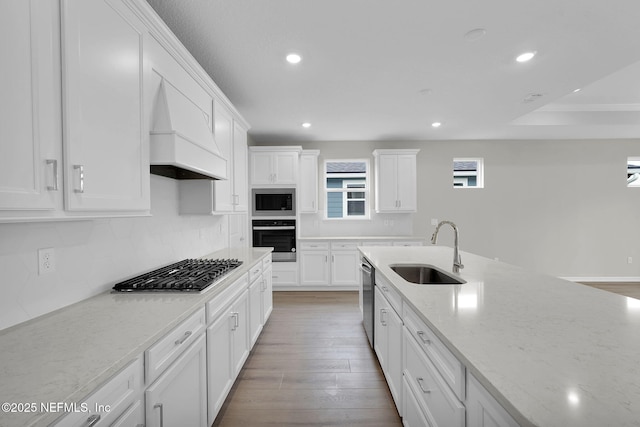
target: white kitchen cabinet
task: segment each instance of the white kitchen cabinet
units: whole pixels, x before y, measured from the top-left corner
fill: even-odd
[[[318,164],[319,150],[303,150],[300,156],[300,172],[298,205],[300,213],[318,213]]]
[[[8,210],[2,216],[20,216],[15,210],[51,210],[57,207],[56,201],[61,201],[62,182],[59,175],[62,171],[61,109],[60,104],[60,66],[58,2],[53,0],[8,0],[0,2],[0,36],[4,42],[0,44],[0,52],[3,62],[2,78],[0,82],[0,110],[3,120],[0,132],[0,210]]]
[[[142,400],[138,400],[121,415],[110,427],[145,427],[145,408]]]
[[[417,212],[417,154],[420,150],[409,150],[379,149],[373,152],[375,160],[375,212],[382,213]]]
[[[402,333],[403,325],[402,320],[391,304],[387,300],[378,286],[375,286],[374,309],[374,349],[377,355],[391,393],[400,414],[402,416],[402,381],[403,373],[402,368],[403,364],[402,357]]]
[[[298,182],[299,157],[301,152],[301,147],[292,146],[288,147],[250,147],[250,181],[252,186],[265,185],[283,185],[296,186]]]
[[[479,382],[473,375],[469,374],[467,377],[467,395],[466,406],[467,414],[466,418],[467,422],[466,427],[518,427],[519,425],[511,416],[491,395]]]
[[[229,243],[229,247],[248,247],[248,239],[247,235],[249,230],[248,214],[235,214],[233,215],[228,215]]]
[[[357,249],[358,242],[331,242],[331,285],[336,286],[349,286],[358,287],[360,284],[360,254]]]
[[[265,258],[265,263],[263,264],[262,285],[261,289],[262,295],[262,324],[264,325],[267,321],[271,314],[273,307],[273,287],[272,272],[271,259],[270,257],[268,263]]]
[[[275,289],[290,289],[299,286],[299,271],[300,257],[298,253],[298,261],[294,262],[274,262],[272,265],[272,284]]]
[[[408,383],[406,378],[403,377],[402,384],[403,384],[402,421],[404,427],[429,427],[430,425],[413,392]]]
[[[62,41],[62,74],[64,155],[64,189],[66,209],[72,211],[146,211],[150,210],[149,183],[149,130],[145,114],[144,101],[145,61],[143,49],[146,27],[133,11],[126,6],[122,0],[61,0]]]
[[[254,345],[262,330],[263,320],[262,312],[263,296],[263,290],[264,286],[262,276],[262,263],[259,263],[255,266],[253,266],[249,273],[249,280],[248,303],[249,309],[248,316],[250,349]]]
[[[234,149],[232,178],[233,176],[233,186],[232,201],[235,212],[248,212],[249,200],[248,177],[248,148],[247,137],[248,129],[235,119],[234,121],[233,144]]]
[[[329,250],[328,249],[310,250],[300,250],[298,253],[300,260],[300,286],[326,286],[329,282],[329,273],[330,269],[329,262]]]
[[[87,412],[79,411],[70,413],[53,424],[57,427],[83,427],[88,425],[103,426],[111,425],[127,415],[135,404],[140,401],[142,394],[142,387],[144,376],[142,358],[137,358],[118,373],[92,393],[89,397],[78,404],[78,408],[87,407]]]
[[[205,335],[201,333],[190,347],[183,352],[180,356],[145,392],[146,422],[146,427],[178,426],[179,425],[199,427],[207,427],[207,392],[206,345]]]

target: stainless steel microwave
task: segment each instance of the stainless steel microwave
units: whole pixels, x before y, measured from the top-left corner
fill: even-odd
[[[252,194],[253,216],[296,216],[296,209],[295,188],[280,188],[266,189],[262,189],[252,189]]]

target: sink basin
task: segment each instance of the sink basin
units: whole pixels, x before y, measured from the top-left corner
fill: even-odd
[[[407,281],[411,283],[425,285],[456,284],[462,284],[467,282],[430,265],[416,264],[395,264],[389,266],[394,272]]]

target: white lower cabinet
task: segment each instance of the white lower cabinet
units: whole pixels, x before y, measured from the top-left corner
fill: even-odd
[[[269,257],[269,261],[263,263],[262,285],[261,289],[262,295],[262,324],[264,325],[267,321],[270,316],[273,309],[273,289],[272,270],[271,261]]]
[[[403,389],[402,420],[405,427],[429,427],[430,424],[427,419],[405,377],[402,381]]]
[[[78,405],[79,409],[86,407],[87,411],[72,412],[53,425],[58,427],[109,426],[120,416],[125,416],[135,403],[140,401],[144,374],[142,358],[137,358],[104,384]]]
[[[138,400],[126,410],[124,414],[117,419],[110,427],[145,427],[145,408],[142,400]]]
[[[250,283],[248,297],[249,313],[249,330],[250,346],[252,347],[255,343],[262,330],[263,320],[262,312],[263,298],[263,290],[264,286],[262,276],[262,268],[260,263],[259,266],[251,271],[256,270],[255,276],[250,275]]]
[[[380,364],[399,413],[402,415],[402,381],[403,373],[402,368],[403,364],[402,355],[402,335],[403,325],[402,320],[389,302],[383,295],[378,286],[375,286],[375,292],[374,303],[375,307],[374,316],[374,348],[380,362]]]
[[[329,253],[328,249],[322,249],[302,250],[299,252],[300,264],[300,286],[323,286],[329,284]]]
[[[200,335],[193,344],[187,349],[180,356],[145,392],[145,408],[147,427],[183,426],[207,427],[206,341],[204,333]]]
[[[467,427],[517,427],[518,423],[503,408],[484,388],[472,374],[467,375],[467,399],[466,403],[467,413]]]

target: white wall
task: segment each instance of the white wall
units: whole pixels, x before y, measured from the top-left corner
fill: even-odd
[[[0,293],[0,329],[16,324],[108,290],[119,281],[185,258],[198,257],[228,246],[228,226],[227,217],[178,216],[178,202],[177,181],[151,174],[151,217],[11,224],[0,224]],[[38,276],[37,249],[53,246],[55,253],[55,272]]]
[[[319,149],[324,158],[372,158],[371,152],[376,148],[421,148],[418,157],[418,214],[408,215],[411,226],[402,225],[399,229],[408,230],[415,235],[429,237],[434,228],[430,223],[431,218],[452,220],[459,225],[461,249],[531,269],[559,276],[579,278],[640,279],[640,188],[626,188],[626,157],[640,155],[640,140],[602,140],[564,141],[435,141],[413,142],[332,142],[292,143],[310,149]],[[485,189],[453,189],[452,184],[452,161],[453,157],[483,157],[485,166]],[[362,229],[361,234],[388,234],[388,230],[375,221]],[[453,240],[451,231],[445,229],[439,238],[439,244],[451,245]],[[308,229],[309,222],[302,219],[302,234],[315,234]],[[322,228],[321,235],[330,235],[332,230]],[[356,230],[344,226],[350,236]],[[633,264],[626,263],[628,256],[633,258]]]

